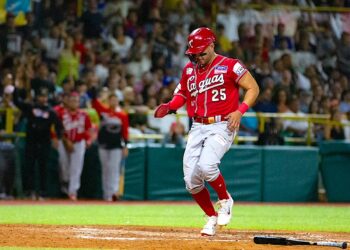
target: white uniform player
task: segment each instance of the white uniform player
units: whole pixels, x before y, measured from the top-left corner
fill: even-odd
[[[60,144],[59,147],[61,174],[62,181],[68,182],[68,197],[72,200],[77,200],[77,193],[80,187],[80,179],[83,168],[86,147],[91,144],[90,138],[92,125],[89,117],[87,113],[79,109],[79,95],[76,93],[72,93],[69,98],[68,105],[68,109],[62,109],[58,115],[62,122],[64,129],[64,135]]]
[[[184,68],[181,79],[170,103],[161,104],[155,111],[155,117],[160,118],[175,111],[186,103],[188,116],[194,120],[190,131],[183,160],[183,168],[186,187],[192,196],[209,218],[201,232],[202,235],[211,236],[215,235],[217,225],[224,226],[230,222],[232,215],[233,199],[226,189],[226,185],[218,167],[223,156],[230,147],[238,129],[242,116],[255,101],[259,92],[258,84],[245,67],[239,60],[226,57],[216,54],[214,49],[215,35],[209,28],[202,27],[195,30],[188,36],[188,47],[186,54],[192,59]],[[219,198],[219,208],[217,212],[210,199],[210,195],[205,185],[205,181],[209,183],[217,193]],[[246,90],[243,102],[239,106],[239,86]]]

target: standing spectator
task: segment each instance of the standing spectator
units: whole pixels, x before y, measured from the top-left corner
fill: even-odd
[[[287,44],[287,48],[290,50],[294,49],[294,45],[291,37],[285,35],[285,28],[286,28],[284,23],[279,23],[277,27],[277,33],[274,37],[273,46],[274,49],[278,49],[283,47],[283,45],[281,44],[285,43]]]
[[[58,73],[57,78],[58,84],[61,84],[64,79],[70,76],[74,78],[74,80],[77,80],[79,76],[80,53],[80,52],[74,50],[74,41],[72,37],[68,36],[65,40],[65,45],[59,57],[58,64]]]
[[[15,24],[15,17],[13,13],[8,12],[6,16],[6,20],[5,24],[1,25],[0,28],[0,45],[1,53],[4,55],[11,53],[19,54],[21,51],[22,37],[20,33]]]
[[[62,180],[62,183],[68,182],[68,198],[73,201],[77,200],[77,194],[80,187],[80,179],[84,163],[85,149],[91,145],[90,135],[92,126],[91,121],[87,113],[79,109],[80,99],[79,94],[75,92],[72,92],[69,97],[68,105],[68,109],[65,109],[61,112],[59,117],[62,122],[64,129],[64,135],[62,139],[64,149],[60,149],[62,163],[61,167],[62,177],[67,179]]]
[[[42,89],[44,88],[48,90],[48,96],[50,100],[52,99],[55,92],[55,84],[49,80],[49,72],[47,64],[43,62],[38,66],[36,70],[37,74],[35,78],[31,80],[31,88],[34,92],[34,96],[38,95],[38,92]]]
[[[128,36],[127,37],[124,33],[123,25],[118,24],[114,27],[113,32],[113,36],[109,36],[109,43],[110,41],[112,51],[119,54],[120,59],[124,62],[126,62],[128,57],[129,51],[133,43],[133,39]]]
[[[102,31],[102,26],[103,18],[102,14],[98,11],[97,7],[97,3],[96,0],[89,0],[88,3],[88,10],[84,12],[81,18],[81,20],[83,24],[83,32],[85,37],[89,39],[94,39],[99,38]]]
[[[101,122],[98,134],[99,155],[102,168],[102,174],[103,196],[104,200],[111,201],[115,201],[118,199],[120,175],[120,170],[123,158],[127,157],[128,153],[127,142],[128,144],[128,132],[129,122],[127,114],[121,110],[117,96],[113,93],[108,96],[108,106],[103,105],[97,98],[96,88],[92,88],[91,91],[92,103],[92,107],[96,109],[101,118]]]
[[[49,107],[47,103],[48,99],[48,90],[42,87],[37,93],[36,100],[33,104],[24,102],[19,98],[14,100],[17,107],[19,107],[28,120],[26,130],[26,142],[24,160],[25,164],[24,173],[24,191],[33,198],[40,199],[46,197],[47,193],[47,166],[48,158],[51,146],[51,127],[54,125],[56,133],[58,138],[61,138],[62,132],[62,125],[53,109]],[[40,181],[38,193],[36,190],[34,180],[35,180],[36,164],[38,162]]]
[[[45,51],[44,56],[45,61],[51,66],[56,63],[60,55],[60,54],[64,47],[64,39],[65,33],[62,33],[62,28],[61,28],[57,25],[58,26],[53,26],[50,31],[50,35],[49,37],[45,37],[41,39],[41,43]]]

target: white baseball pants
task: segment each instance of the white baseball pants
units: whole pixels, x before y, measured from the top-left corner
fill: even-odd
[[[204,187],[204,181],[210,182],[215,180],[218,176],[220,172],[218,167],[224,154],[228,151],[237,132],[230,132],[227,127],[227,121],[205,125],[198,123],[193,123],[190,131],[183,159],[183,165],[184,177],[186,188],[191,194],[195,194],[201,191]]]
[[[72,195],[76,195],[80,187],[80,180],[83,167],[84,163],[84,158],[86,147],[86,143],[84,139],[82,141],[74,143],[74,152],[68,153],[65,149],[61,140],[59,143],[59,160],[61,172],[61,177],[63,182],[68,182],[68,194]]]
[[[122,149],[118,148],[114,149],[107,149],[99,148],[99,156],[102,168],[102,180],[103,196],[104,200],[111,200],[113,195],[119,191],[120,171],[121,164],[122,158]]]

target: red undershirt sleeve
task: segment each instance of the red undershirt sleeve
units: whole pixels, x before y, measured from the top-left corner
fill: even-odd
[[[169,106],[170,110],[176,110],[183,106],[186,102],[186,100],[183,96],[179,95],[174,95],[172,100],[169,102]]]

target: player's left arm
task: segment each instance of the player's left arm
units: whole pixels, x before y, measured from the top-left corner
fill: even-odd
[[[228,128],[231,132],[239,128],[240,122],[243,115],[255,102],[255,101],[259,94],[259,87],[256,81],[253,77],[249,72],[247,72],[239,79],[238,84],[241,87],[246,91],[244,97],[243,101],[237,110],[231,113],[227,116],[228,122]]]

